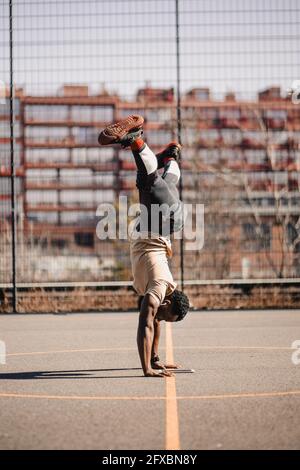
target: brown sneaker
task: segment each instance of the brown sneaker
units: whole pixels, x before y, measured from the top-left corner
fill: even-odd
[[[165,160],[172,159],[176,160],[178,162],[180,156],[180,152],[182,147],[179,143],[175,142],[170,142],[166,147],[166,148],[156,155],[158,162],[158,169],[163,168],[165,164]]]
[[[120,143],[123,146],[127,146],[131,143],[137,138],[141,136],[142,132],[142,127],[144,122],[144,118],[139,115],[131,115],[126,118],[116,123],[112,124],[108,126],[99,134],[98,141],[100,145],[108,145]]]

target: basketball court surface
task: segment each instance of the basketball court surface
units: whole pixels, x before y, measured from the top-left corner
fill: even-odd
[[[173,324],[164,324],[161,345],[161,356],[179,363],[185,368],[194,368],[196,373],[177,373],[171,378],[143,378],[136,346],[137,311],[132,313],[0,315],[0,338],[6,344],[6,364],[0,364],[0,449],[239,449],[300,449],[300,365],[292,363],[292,343],[300,338],[300,310],[279,310],[274,311],[247,311],[191,312],[184,321]]]

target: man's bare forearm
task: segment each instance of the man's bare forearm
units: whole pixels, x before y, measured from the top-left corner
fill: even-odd
[[[161,327],[160,322],[156,319],[154,319],[154,333],[152,349],[152,358],[155,358],[153,357],[158,356],[158,350],[160,335],[161,331]]]
[[[137,342],[139,354],[143,371],[145,375],[151,370],[151,357],[153,345],[154,335],[154,321],[155,315],[157,311],[157,306],[155,302],[150,295],[145,296],[141,306],[137,335]]]
[[[153,325],[147,325],[142,319],[139,322],[138,328],[137,341],[139,354],[143,371],[145,375],[150,371],[151,367],[151,356],[153,337],[154,329]]]

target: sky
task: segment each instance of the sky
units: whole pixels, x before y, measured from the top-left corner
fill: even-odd
[[[59,87],[65,83],[89,84],[92,94],[104,87],[110,92],[116,92],[129,101],[134,98],[136,91],[148,82],[154,87],[176,87],[176,29],[175,0],[13,0],[13,37],[14,79],[16,86],[23,86],[26,92],[32,94],[56,94]],[[216,99],[221,99],[227,91],[234,91],[240,99],[253,99],[258,91],[272,85],[280,85],[284,91],[290,86],[293,80],[300,78],[300,56],[299,52],[300,36],[300,2],[296,0],[179,0],[179,34],[181,93],[185,92],[194,87],[209,87]],[[0,0],[0,80],[9,81],[8,0]]]

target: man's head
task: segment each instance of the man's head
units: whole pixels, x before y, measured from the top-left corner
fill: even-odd
[[[188,311],[190,306],[188,297],[182,292],[176,289],[175,289],[172,294],[166,297],[163,302],[159,307],[156,315],[156,319],[160,321],[163,320],[170,322],[180,321],[184,318]],[[139,297],[139,308],[140,308],[143,298],[144,297]]]

